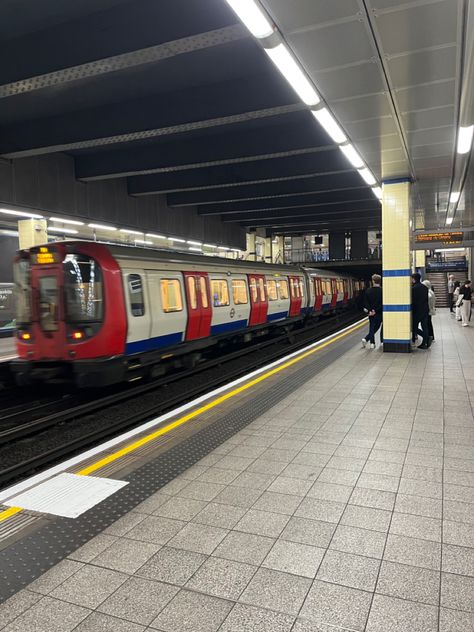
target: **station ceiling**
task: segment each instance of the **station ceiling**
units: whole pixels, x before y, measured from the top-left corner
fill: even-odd
[[[224,0],[41,0],[10,0],[0,4],[0,157],[11,160],[63,151],[74,157],[76,178],[84,182],[117,178],[126,179],[130,196],[166,195],[170,208],[198,207],[198,213],[248,228],[267,228],[277,233],[320,232],[333,229],[379,229],[381,224],[380,202],[269,59],[259,42],[251,35]],[[473,124],[471,0],[261,0],[263,6],[378,181],[408,177],[414,181],[412,200],[419,228],[444,228],[450,193],[463,186],[463,194],[453,213],[452,227],[474,225],[474,172],[468,156],[456,155],[456,131],[459,124]]]

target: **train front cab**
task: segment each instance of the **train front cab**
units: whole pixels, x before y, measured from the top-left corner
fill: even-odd
[[[120,270],[107,249],[99,245],[70,243],[66,242],[41,246],[20,252],[14,264],[14,271],[17,306],[17,324],[16,339],[18,359],[10,363],[18,384],[26,384],[33,380],[72,379],[80,386],[101,386],[121,380],[124,369],[123,360],[126,326]]]

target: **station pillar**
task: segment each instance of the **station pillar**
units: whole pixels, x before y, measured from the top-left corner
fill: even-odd
[[[19,245],[19,249],[25,249],[42,244],[46,244],[48,240],[47,231],[47,221],[43,219],[28,219],[18,221]]]
[[[351,259],[357,260],[362,259],[368,259],[368,233],[365,229],[365,231],[351,231]]]
[[[345,232],[330,232],[329,235],[329,259],[345,259]]]
[[[382,213],[382,257],[383,279],[383,352],[411,352],[411,307],[410,222],[410,182],[407,178],[394,181],[387,181],[383,183]]]

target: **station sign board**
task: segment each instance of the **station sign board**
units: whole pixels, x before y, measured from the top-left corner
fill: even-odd
[[[463,232],[445,232],[443,233],[431,233],[417,234],[415,237],[415,242],[418,243],[434,243],[432,242],[447,244],[457,244],[462,243],[463,239]]]

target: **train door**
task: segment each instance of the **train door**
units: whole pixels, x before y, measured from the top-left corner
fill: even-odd
[[[302,298],[300,283],[300,277],[296,276],[289,276],[290,290],[290,310],[289,317],[299,316],[301,312]]]
[[[317,312],[321,311],[322,307],[322,302],[323,298],[322,293],[322,286],[321,279],[317,278],[318,277],[313,277],[315,293],[315,299],[314,308],[316,312]]]
[[[33,308],[32,312],[33,322],[33,335],[35,339],[35,350],[40,357],[51,359],[61,358],[66,338],[63,297],[63,269],[62,265],[44,266],[46,267],[32,266],[31,271],[31,282],[33,298]]]
[[[348,303],[349,297],[349,280],[347,279],[343,279],[343,303],[346,304]]]
[[[128,330],[127,332],[126,353],[134,353],[146,351],[151,348],[150,340],[151,334],[152,315],[148,298],[147,283],[149,275],[143,270],[135,269],[123,269],[124,290],[127,313]]]
[[[211,327],[212,311],[210,302],[209,279],[207,273],[197,272],[184,272],[186,298],[188,309],[188,317],[185,340],[193,340],[209,336]]]
[[[332,278],[331,281],[332,298],[331,301],[331,308],[335,309],[337,304],[337,284],[336,279]]]
[[[252,274],[248,275],[250,294],[251,308],[249,322],[249,326],[266,323],[268,307],[268,300],[265,288],[265,279],[264,275]]]

